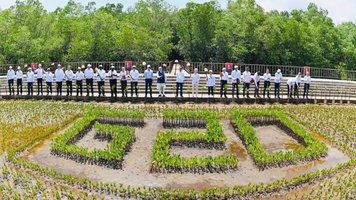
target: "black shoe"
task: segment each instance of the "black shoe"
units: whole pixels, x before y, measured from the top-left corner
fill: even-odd
[[[164,94],[163,97],[166,97]]]
[[[160,95],[157,97],[161,97],[161,93]]]

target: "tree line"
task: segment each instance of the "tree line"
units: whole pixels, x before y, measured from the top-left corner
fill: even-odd
[[[47,62],[58,61],[103,61],[126,60],[166,60],[183,59],[192,62],[229,62],[288,65],[294,65],[337,68],[356,70],[356,25],[349,21],[336,26],[327,12],[312,2],[306,10],[278,11],[267,12],[253,0],[230,0],[225,10],[216,0],[200,4],[191,2],[186,4],[185,8],[177,9],[163,0],[140,0],[132,7],[124,10],[123,5],[110,3],[98,8],[94,2],[89,2],[86,6],[71,0],[65,6],[50,12],[45,9],[39,0],[17,0],[15,4],[8,9],[0,10],[0,63],[25,63],[43,61]]]

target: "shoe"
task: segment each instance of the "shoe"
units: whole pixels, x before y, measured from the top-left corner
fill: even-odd
[[[161,97],[161,95],[160,93],[158,97]]]
[[[166,97],[164,94],[163,97]]]

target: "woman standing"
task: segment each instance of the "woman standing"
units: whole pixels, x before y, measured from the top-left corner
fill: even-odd
[[[206,76],[207,82],[208,92],[208,96],[214,97],[214,92],[215,82],[215,78],[212,74],[212,70],[209,70],[208,74]]]

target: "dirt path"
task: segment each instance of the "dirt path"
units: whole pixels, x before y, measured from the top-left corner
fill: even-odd
[[[44,166],[53,168],[60,173],[73,175],[83,177],[87,177],[92,180],[98,180],[106,182],[116,182],[135,187],[144,186],[170,188],[194,188],[199,190],[211,187],[230,187],[241,184],[246,185],[251,182],[255,183],[268,182],[283,178],[289,178],[318,169],[332,167],[340,163],[348,161],[350,159],[340,151],[332,147],[328,146],[329,150],[327,157],[319,160],[299,165],[280,168],[274,168],[262,171],[257,169],[242,143],[235,133],[228,120],[221,120],[224,132],[229,140],[226,143],[227,150],[217,152],[226,154],[233,153],[239,158],[239,170],[223,174],[216,173],[202,174],[203,175],[189,173],[181,174],[168,174],[150,173],[150,160],[152,149],[156,134],[158,131],[163,129],[162,124],[162,120],[156,119],[145,119],[146,124],[144,128],[137,128],[135,133],[136,141],[133,145],[131,151],[124,157],[123,170],[114,170],[92,165],[86,165],[77,163],[73,161],[50,155],[50,141],[45,141],[42,147],[35,152],[26,156],[32,161]],[[189,155],[190,148],[180,149],[177,153]]]

